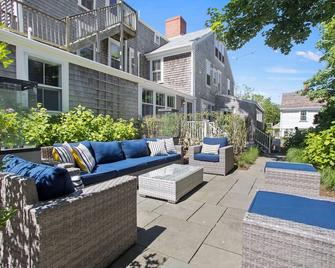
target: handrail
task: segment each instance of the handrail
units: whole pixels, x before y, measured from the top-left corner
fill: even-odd
[[[257,128],[255,128],[254,137],[254,141],[259,145],[266,149],[269,153],[271,153],[272,141],[272,137],[264,132]]]

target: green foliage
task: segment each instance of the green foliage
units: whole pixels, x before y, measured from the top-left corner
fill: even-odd
[[[307,161],[321,169],[329,167],[335,168],[335,122],[333,122],[333,125],[328,129],[321,131],[317,133],[310,133],[307,135],[306,144],[307,145],[304,152],[304,156]]]
[[[333,168],[327,167],[321,171],[321,183],[329,190],[335,191],[335,169]]]
[[[0,42],[0,61],[5,69],[6,68],[12,63],[13,63],[13,59],[11,58],[10,57],[11,51],[7,49],[7,44],[2,42]]]
[[[6,224],[7,221],[14,216],[17,211],[17,210],[12,208],[6,209],[2,209],[1,207],[0,212],[0,229],[4,228]]]
[[[21,130],[21,118],[19,114],[13,110],[9,109],[5,110],[0,110],[0,146],[11,148],[15,146],[15,145],[19,145],[19,146],[23,144],[23,140]]]
[[[215,8],[211,8],[207,11],[210,17],[206,24],[217,34],[220,39],[224,41],[227,47],[234,50],[239,49],[259,33],[265,37],[265,44],[275,50],[279,49],[282,53],[287,54],[291,51],[293,44],[300,44],[307,40],[311,33],[311,29],[321,23],[329,20],[335,13],[335,6],[333,0],[298,0],[294,1],[260,0],[247,1],[243,0],[232,0],[221,10]]]
[[[286,150],[293,147],[296,148],[301,148],[305,147],[305,140],[308,133],[308,131],[306,130],[298,130],[294,132],[296,133],[289,134],[285,139],[284,145],[283,145]]]
[[[306,163],[304,156],[304,149],[300,148],[295,148],[291,147],[293,148],[289,148],[286,154],[285,160],[289,162]]]
[[[251,165],[254,164],[259,155],[259,150],[255,147],[251,147],[240,155],[237,160],[238,167],[243,168],[247,168]]]

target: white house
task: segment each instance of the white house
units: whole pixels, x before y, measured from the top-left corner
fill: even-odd
[[[315,126],[314,121],[315,115],[317,115],[322,107],[322,103],[315,101],[311,101],[308,96],[301,95],[301,93],[297,92],[291,93],[284,93],[282,96],[282,100],[280,110],[280,137],[283,137],[290,133],[294,131],[296,127],[299,129],[307,129]]]

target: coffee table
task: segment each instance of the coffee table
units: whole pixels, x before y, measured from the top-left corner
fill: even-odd
[[[139,192],[140,196],[146,196],[158,198],[167,200],[171,203],[177,203],[180,198],[189,192],[197,186],[203,182],[203,168],[189,165],[174,164],[143,174],[138,177],[139,183]]]

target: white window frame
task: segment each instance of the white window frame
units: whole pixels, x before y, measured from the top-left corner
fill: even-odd
[[[140,76],[140,69],[141,59],[140,61],[141,57],[141,52],[138,51],[137,54],[137,76],[141,77]]]
[[[231,82],[229,78],[227,78],[227,95],[231,95]]]
[[[93,61],[96,61],[96,43],[93,43]],[[79,57],[80,55],[80,50],[86,47],[82,47],[82,48],[76,50],[76,53]]]
[[[217,70],[217,83],[218,93],[221,94],[222,94],[222,72],[219,70]]]
[[[82,4],[82,0],[78,0],[78,6],[87,11],[90,11],[90,9],[89,9]],[[92,10],[96,9],[96,0],[93,0],[93,9]]]
[[[154,32],[154,43],[159,46],[160,46],[160,35],[158,33]]]
[[[155,59],[150,61],[150,80],[155,82],[158,83],[163,83],[163,58],[158,58],[160,59]],[[153,71],[153,62],[155,61],[160,61],[160,69],[159,71]],[[156,73],[160,72],[161,73],[160,78],[160,80],[156,81],[153,80],[153,74],[154,72]]]
[[[166,108],[169,108],[176,109],[176,96],[174,95],[166,95]],[[168,97],[173,97],[174,99],[174,107],[170,106],[168,106]]]
[[[211,72],[212,74],[211,70],[212,72],[211,67],[211,63],[207,58],[206,60],[206,73],[205,80],[206,86],[210,88],[212,83],[212,77]],[[207,80],[208,76],[207,78],[208,74],[210,77],[210,84],[208,84],[208,78]]]
[[[220,52],[223,58],[223,61],[224,61],[225,55],[225,51],[224,44],[220,41],[215,38],[214,43],[214,56],[217,60],[217,61],[221,63],[221,65],[225,66],[224,62],[223,62],[221,61],[219,57],[217,57],[215,52],[215,48],[217,48],[218,52],[219,52],[218,55]]]
[[[131,74],[135,74],[135,65],[136,67],[135,58],[135,51],[132,47],[128,47],[129,49],[128,61],[129,73]],[[132,63],[132,58],[134,61],[134,63]]]
[[[110,50],[111,43],[113,43],[119,46],[120,48],[120,42],[119,42],[116,40],[112,38],[108,38],[108,66],[112,67],[111,64],[111,48]],[[120,68],[121,66],[121,53],[120,55]],[[120,54],[120,49],[119,52]]]
[[[213,69],[213,85],[216,86],[217,86],[218,82],[218,70],[214,68]]]
[[[300,122],[307,122],[307,111],[305,110],[301,110],[300,113]],[[304,120],[303,118],[304,116]]]

